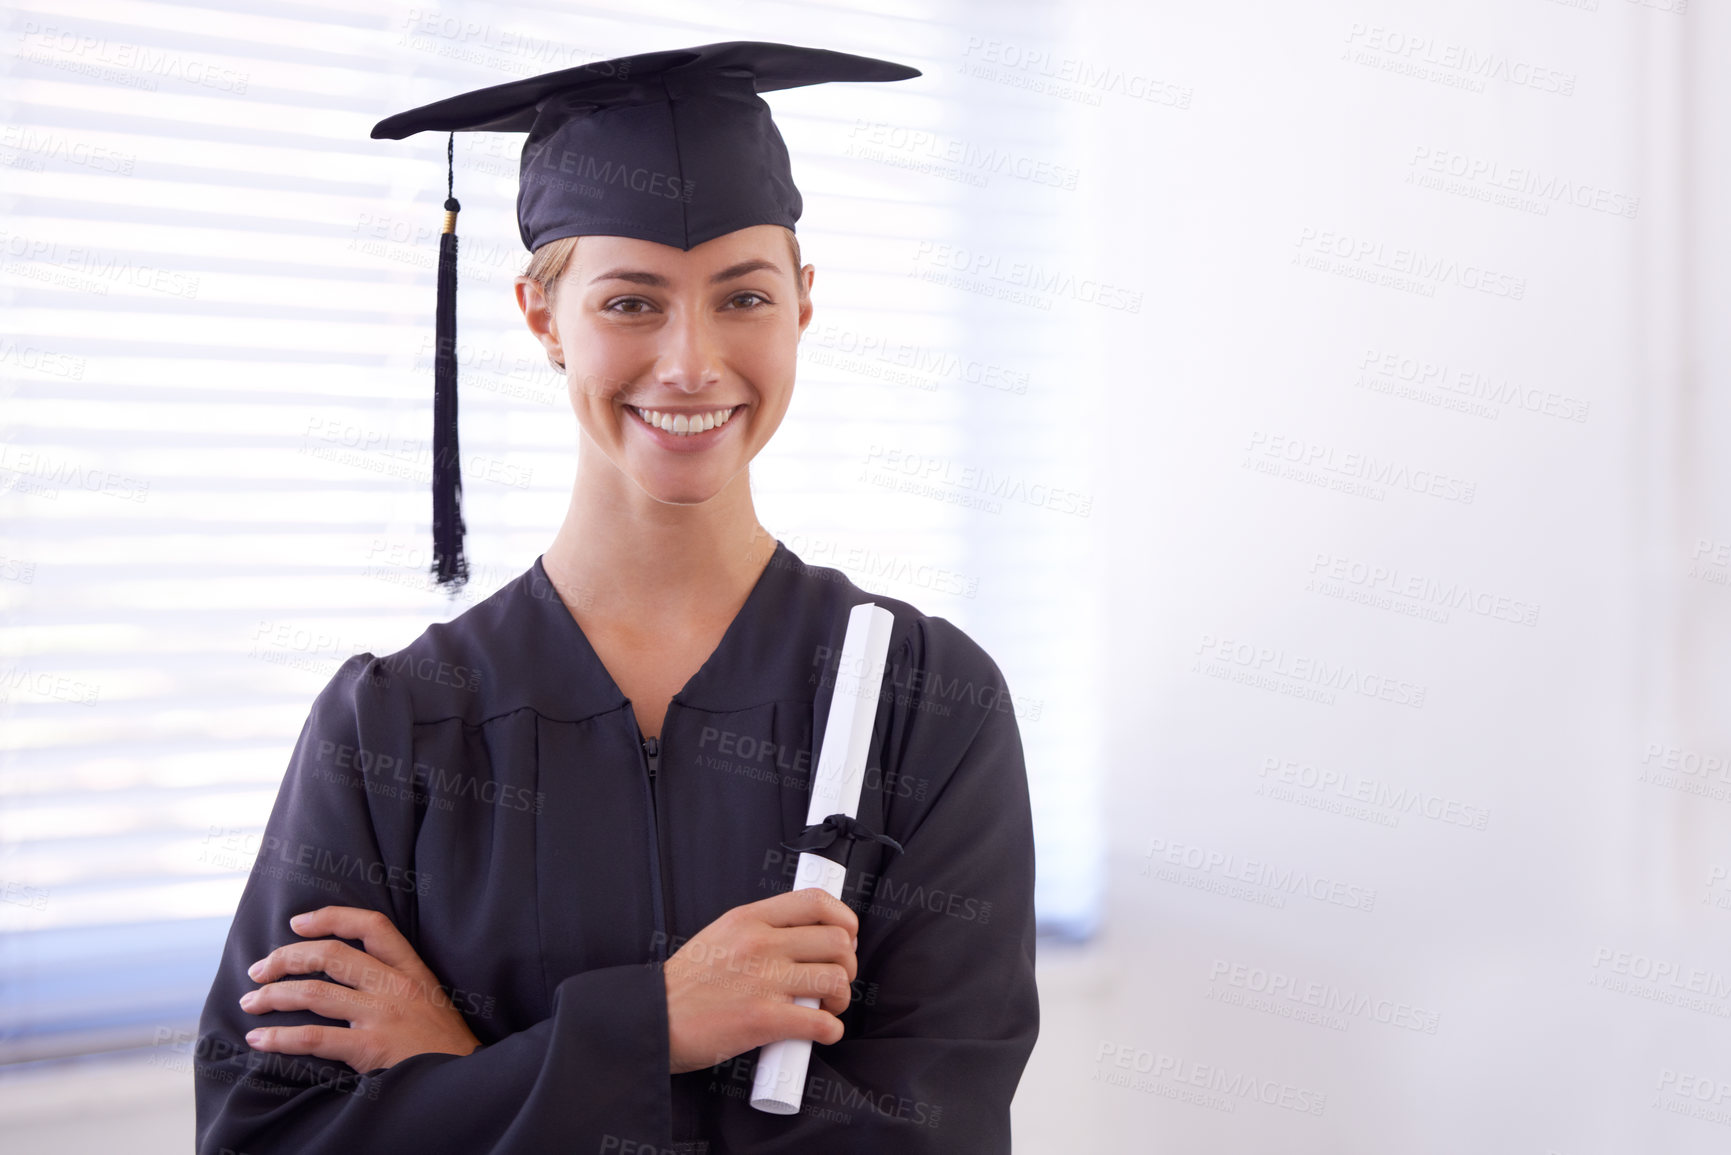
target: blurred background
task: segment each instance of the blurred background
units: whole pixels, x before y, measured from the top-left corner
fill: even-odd
[[[575,422],[510,293],[526,260],[513,219],[519,135],[457,138],[463,448],[472,583],[456,602],[428,589],[432,297],[445,142],[368,140],[378,118],[464,90],[622,54],[733,39],[787,40],[913,63],[921,79],[770,94],[806,203],[798,234],[818,277],[792,413],[752,472],[760,519],[799,556],[958,623],[996,658],[1014,692],[1038,823],[1042,1033],[1014,1104],[1022,1151],[1721,1153],[1731,1136],[1731,538],[1731,236],[1731,14],[1721,0],[1468,0],[1464,3],[678,4],[274,4],[88,0],[0,7],[0,1115],[8,1151],[185,1151],[192,1133],[189,1039],[270,805],[311,700],[350,653],[394,651],[527,569],[559,524],[575,463]]]

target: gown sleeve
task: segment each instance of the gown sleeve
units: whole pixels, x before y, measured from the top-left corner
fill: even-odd
[[[895,699],[882,758],[887,830],[905,849],[882,859],[881,872],[854,875],[861,842],[850,860],[849,899],[859,915],[858,978],[839,1044],[813,1047],[800,1114],[775,1116],[748,1107],[753,1052],[714,1070],[712,1088],[734,1100],[735,1108],[720,1113],[721,1142],[710,1151],[768,1153],[796,1152],[997,1155],[1011,1151],[1010,1103],[1038,1033],[1039,1015],[1035,973],[1034,844],[1030,800],[1019,730],[1005,680],[989,656],[948,621],[933,617],[890,672]]]
[[[287,926],[292,915],[329,904],[383,910],[414,944],[416,877],[414,851],[416,813],[401,793],[371,790],[360,767],[393,758],[413,766],[413,718],[407,690],[383,660],[365,654],[349,659],[319,696],[301,733],[236,913],[201,1019],[194,1057],[197,1150],[202,1153],[338,1153],[407,1151],[522,1152],[619,1150],[670,1132],[668,1033],[664,981],[657,968],[638,965],[604,967],[573,975],[556,986],[550,1016],[522,1030],[488,1040],[482,1024],[472,1023],[485,1044],[470,1055],[422,1054],[362,1075],[338,1061],[252,1051],[243,1036],[255,1026],[330,1022],[307,1011],[249,1015],[238,1006],[239,995],[256,987],[246,969],[274,949],[299,938]]]

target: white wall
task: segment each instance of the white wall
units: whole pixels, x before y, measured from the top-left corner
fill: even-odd
[[[1172,1151],[1723,1151],[1730,1133],[1731,910],[1725,665],[1727,497],[1724,455],[1726,119],[1723,7],[1605,0],[1587,6],[1526,3],[1095,7],[1067,49],[1085,60],[1136,65],[1196,89],[1185,111],[1107,102],[1092,120],[1089,174],[1108,187],[1097,241],[1147,285],[1154,304],[1140,325],[1103,323],[1119,420],[1112,425],[1111,857],[1104,959],[1067,968],[1066,986],[1097,1009],[1046,1041],[1041,1069],[1112,1142]],[[1394,481],[1363,495],[1345,485],[1384,464],[1450,478],[1431,494]],[[1323,1105],[1312,1115],[1221,1093],[1240,1078]],[[1415,611],[1453,585],[1474,598],[1435,621]],[[1172,1099],[1197,1079],[1234,1107]],[[1390,285],[1405,260],[1445,272]],[[1300,695],[1345,668],[1329,702]],[[1481,91],[1458,85],[1474,62],[1490,62]],[[1474,266],[1501,274],[1485,292],[1465,283]],[[1288,870],[1328,898],[1280,890]],[[1522,399],[1476,399],[1478,381]],[[1431,187],[1457,166],[1479,176]],[[1417,1029],[1376,1020],[1385,1006]]]

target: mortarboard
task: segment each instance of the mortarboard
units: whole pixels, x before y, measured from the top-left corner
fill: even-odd
[[[434,573],[439,584],[456,589],[466,580],[457,431],[455,332],[456,234],[453,160],[455,131],[525,132],[517,207],[521,239],[529,251],[558,238],[585,235],[627,236],[688,249],[725,233],[763,223],[793,227],[803,208],[784,143],[759,93],[832,81],[891,81],[919,76],[919,70],[883,60],[779,43],[737,41],[615,58],[479,89],[388,117],[373,127],[372,138],[399,139],[426,130],[447,132],[448,189],[440,247],[436,317],[433,488]]]

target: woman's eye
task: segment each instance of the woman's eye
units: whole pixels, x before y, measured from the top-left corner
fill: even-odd
[[[608,302],[603,311],[609,311],[634,315],[649,309],[649,303],[639,298],[621,298]]]
[[[730,304],[736,307],[748,308],[754,308],[769,304],[768,298],[758,293],[749,291],[736,294],[730,299]]]

